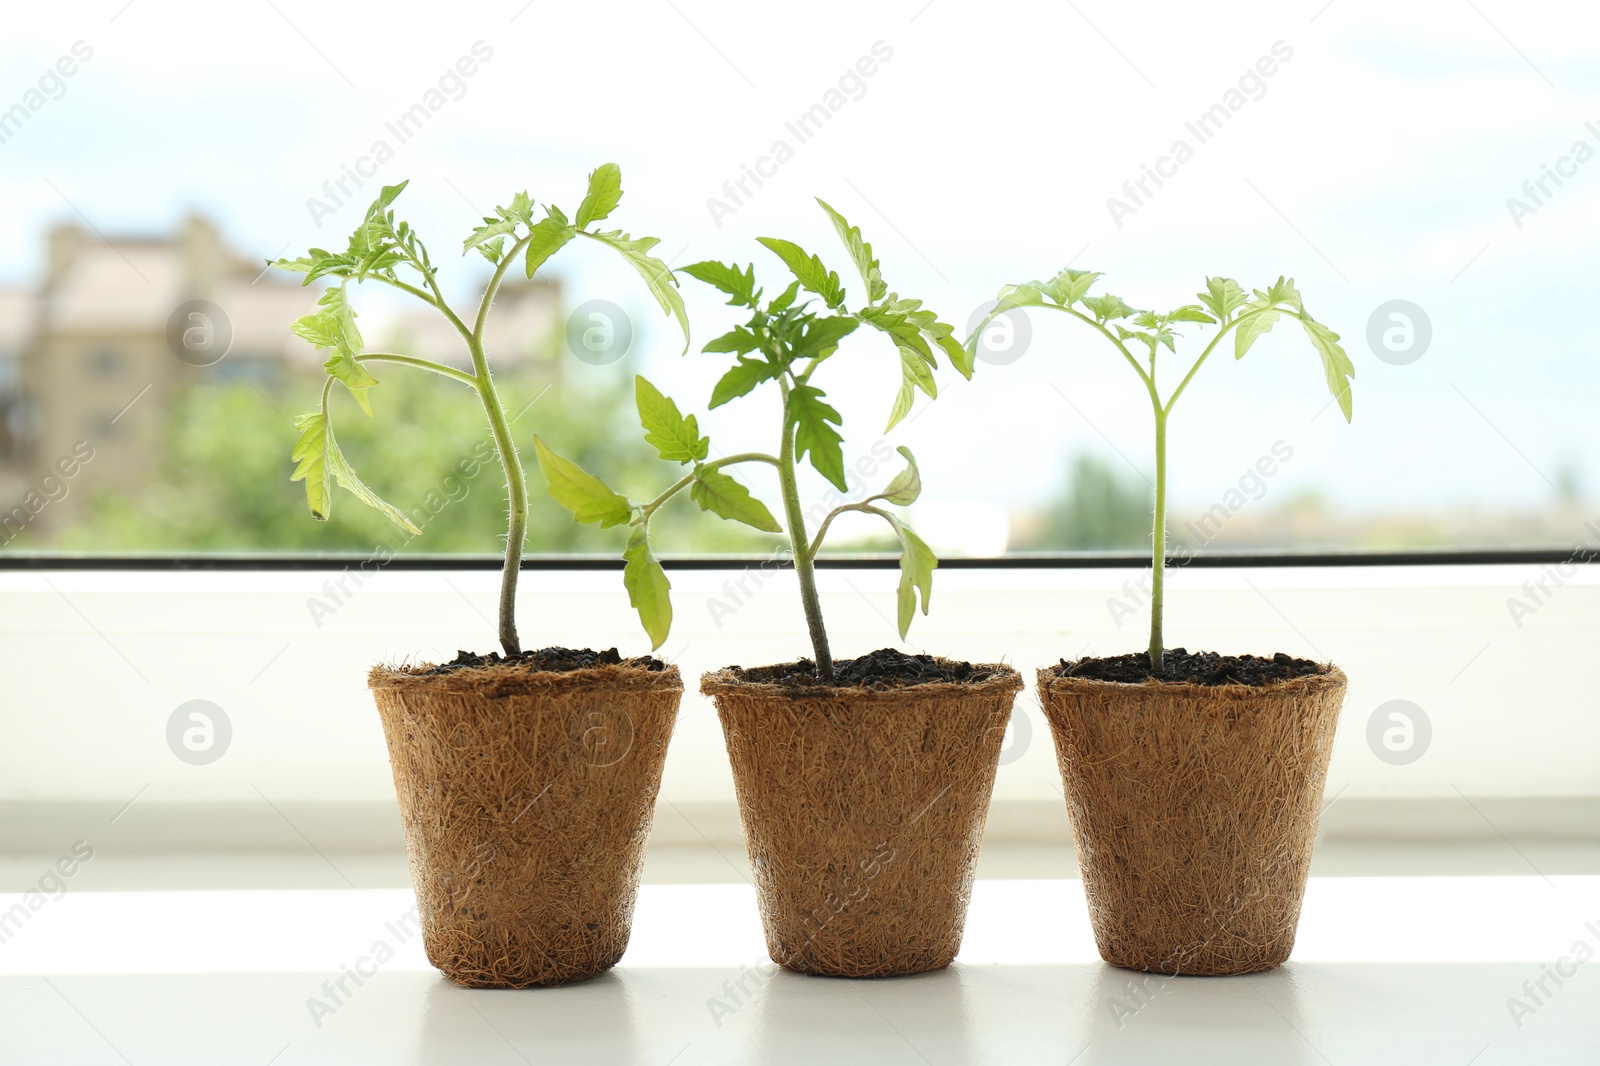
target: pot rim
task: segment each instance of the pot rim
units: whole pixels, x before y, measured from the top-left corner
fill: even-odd
[[[828,687],[824,686],[802,687],[773,682],[754,682],[740,679],[733,667],[704,672],[700,680],[700,693],[709,696],[736,696],[742,699],[759,699],[790,702],[821,700],[832,702],[864,702],[948,696],[952,698],[997,696],[1021,691],[1024,686],[1021,674],[1013,666],[1003,663],[973,663],[973,667],[993,671],[996,676],[977,682],[932,681],[892,687],[878,688],[851,686]],[[759,670],[767,667],[757,666],[745,669]]]
[[[1318,664],[1323,668],[1317,673],[1273,681],[1262,685],[1233,684],[1211,685],[1151,680],[1136,682],[1122,682],[1075,676],[1059,677],[1060,664],[1038,668],[1037,681],[1041,694],[1070,694],[1075,691],[1104,694],[1116,692],[1128,694],[1237,699],[1261,696],[1272,696],[1304,690],[1348,685],[1348,678],[1339,666],[1330,662]]]
[[[406,665],[379,663],[372,667],[368,676],[368,689],[399,689],[471,692],[491,696],[542,693],[589,688],[641,691],[683,692],[684,687],[679,667],[670,663],[657,672],[641,665],[609,664],[563,671],[531,670],[519,665],[501,663],[462,667],[445,674],[426,674],[417,671],[433,668],[431,664]]]

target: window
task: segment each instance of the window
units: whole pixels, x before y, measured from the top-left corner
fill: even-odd
[[[489,266],[448,253],[479,215],[520,188],[563,203],[592,163],[615,156],[626,171],[631,226],[663,238],[662,253],[754,260],[764,286],[786,276],[749,238],[782,231],[821,251],[834,239],[809,197],[823,194],[864,229],[893,288],[919,295],[963,335],[1001,284],[1049,277],[1066,265],[1105,271],[1104,290],[1159,309],[1188,303],[1208,272],[1235,275],[1247,289],[1292,275],[1313,314],[1338,332],[1356,367],[1354,423],[1327,409],[1318,361],[1289,322],[1262,338],[1243,364],[1218,357],[1198,374],[1172,424],[1171,540],[1190,552],[1568,547],[1596,514],[1600,444],[1584,427],[1600,383],[1572,307],[1595,274],[1587,221],[1596,191],[1585,91],[1587,10],[1530,14],[1511,44],[1481,18],[1388,12],[1384,30],[1334,7],[1311,22],[1279,12],[1243,26],[1176,12],[1159,43],[1130,15],[1042,6],[1005,51],[970,52],[987,29],[978,11],[950,9],[835,36],[746,14],[705,33],[720,44],[679,88],[689,96],[735,92],[747,114],[689,108],[667,125],[649,108],[562,142],[561,155],[466,152],[526,123],[525,68],[516,36],[484,37],[473,75],[419,110],[400,82],[370,106],[404,119],[351,130],[321,106],[359,59],[307,52],[297,78],[278,77],[282,43],[242,15],[217,13],[185,28],[118,18],[133,53],[226,33],[238,47],[207,71],[206,122],[168,103],[169,84],[149,69],[91,59],[64,85],[77,106],[50,106],[8,137],[8,174],[45,192],[26,201],[0,259],[0,332],[31,334],[37,357],[21,363],[18,386],[37,401],[44,435],[128,402],[147,377],[162,383],[115,426],[139,425],[140,460],[78,499],[52,530],[14,549],[365,550],[389,528],[343,492],[328,524],[312,524],[287,473],[293,418],[316,403],[322,359],[287,329],[315,297],[262,262],[344,239],[380,185],[414,178],[401,204],[444,266],[448,297],[465,303]],[[915,521],[946,555],[1145,549],[1153,472],[1149,405],[1117,353],[1080,323],[1038,308],[1015,312],[989,329],[975,380],[939,371],[940,397],[880,441],[899,366],[865,336],[844,340],[852,462],[906,443],[933,473]],[[516,430],[524,445],[533,429],[644,493],[661,475],[631,416],[631,374],[645,371],[726,440],[763,445],[761,426],[732,411],[706,412],[713,376],[698,347],[734,323],[721,301],[686,283],[696,342],[688,356],[627,268],[577,248],[553,261],[526,292],[507,290],[492,353],[509,403],[528,410]],[[469,397],[390,366],[373,392],[375,417],[335,404],[350,459],[366,481],[411,512],[434,493],[485,433]],[[498,476],[482,476],[402,552],[495,552]],[[363,290],[356,299],[366,339],[465,365],[457,339],[413,305]],[[619,533],[574,526],[534,488],[531,552],[617,552]],[[664,551],[769,551],[770,539],[682,512]],[[196,329],[228,332],[232,348],[172,351],[168,317],[188,299],[208,300],[223,316]],[[121,339],[89,350],[92,377],[122,395],[77,392],[49,355],[91,326]],[[581,349],[596,299],[621,309],[630,341],[622,357],[599,365]],[[1063,70],[1094,70],[1117,119],[1093,124],[1079,99],[1055,112]],[[770,81],[792,87],[782,100],[759,97],[747,56],[777,38]],[[872,523],[846,516],[833,547],[857,551],[891,548]],[[1169,388],[1205,331],[1195,325],[1159,368]],[[432,42],[444,67],[481,36],[464,28]],[[79,36],[41,12],[33,35],[42,63],[54,38]],[[551,79],[592,77],[580,58],[543,57]],[[1030,106],[979,110],[972,94],[997,86]],[[217,172],[215,158],[275,159],[274,168]],[[916,150],[884,142],[881,130],[910,121]],[[259,118],[259,85],[274,84],[274,119]],[[413,79],[417,99],[438,88],[424,63]],[[164,167],[126,165],[157,143]],[[669,8],[652,40],[684,29]]]

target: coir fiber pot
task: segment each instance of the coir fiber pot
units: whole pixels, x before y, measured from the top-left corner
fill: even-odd
[[[1337,667],[1322,666],[1318,672],[1262,685],[1205,685],[1156,681],[1132,684],[1061,675],[1061,666],[1038,671],[1040,699],[1052,729],[1094,932],[1102,958],[1119,967],[1172,974],[1223,975],[1269,970],[1287,959],[1293,946],[1346,677]]]
[[[904,975],[948,966],[959,948],[1001,745],[1020,676],[1007,665],[975,665],[967,681],[922,683],[883,688],[803,686],[747,680],[766,671],[732,668],[703,675],[700,691],[715,699],[730,758],[769,953],[776,963],[802,973],[850,977]]]
[[[552,985],[593,976],[616,963],[626,948],[655,800],[683,686],[677,668],[653,669],[634,661],[555,672],[499,663],[431,673],[431,667],[373,669],[369,679],[385,729],[427,955],[449,978],[470,988]]]

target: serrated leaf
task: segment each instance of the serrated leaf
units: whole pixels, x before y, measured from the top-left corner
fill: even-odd
[[[807,254],[798,244],[778,238],[758,237],[757,241],[776,254],[805,289],[821,296],[830,309],[837,309],[843,302],[845,293],[837,273],[827,269],[818,256]]]
[[[526,249],[524,269],[527,277],[532,278],[537,270],[553,255],[568,243],[576,234],[576,229],[566,223],[564,218],[552,209],[552,213],[532,227]]]
[[[1164,317],[1167,322],[1189,322],[1207,324],[1215,324],[1218,320],[1198,305],[1185,305],[1174,310]]]
[[[495,238],[514,233],[519,222],[515,219],[496,219],[484,218],[484,225],[475,228],[463,244],[463,253],[479,246]]]
[[[652,643],[652,651],[660,647],[668,637],[672,621],[670,594],[671,585],[663,569],[651,550],[646,529],[642,525],[632,532],[623,554],[625,559],[624,584],[628,592],[630,603],[638,613],[641,623]]]
[[[1257,297],[1265,300],[1270,303],[1286,303],[1294,308],[1298,312],[1303,312],[1303,304],[1292,278],[1287,279],[1281,276],[1268,289],[1266,293],[1256,292]]]
[[[967,368],[963,373],[969,378],[979,342],[984,332],[996,318],[1010,310],[1022,307],[1044,305],[1044,293],[1037,282],[1003,285],[996,297],[996,304],[971,333],[962,345],[965,355]]]
[[[664,312],[677,320],[683,333],[686,353],[690,342],[689,324],[683,300],[678,290],[675,276],[663,261],[647,254],[660,240],[653,237],[633,238],[619,230],[600,232],[579,230],[586,236],[606,244],[619,252],[644,280],[650,292]]]
[[[710,441],[699,434],[695,415],[683,416],[674,401],[662,393],[642,376],[636,376],[636,404],[642,427],[646,430],[645,441],[655,447],[662,459],[682,464],[701,461],[707,457]]]
[[[937,397],[937,387],[929,363],[929,358],[911,346],[900,346],[898,350],[901,360],[902,382],[884,432],[891,430],[909,413],[914,401],[914,392],[919,389],[931,399]]]
[[[333,435],[331,422],[322,411],[300,416],[295,423],[300,435],[290,456],[297,464],[290,481],[305,481],[309,506],[315,519],[325,520],[331,515],[332,485],[336,482],[363,502],[377,510],[400,528],[414,535],[422,532],[404,513],[380,497],[360,480],[342,454]]]
[[[506,236],[498,236],[477,246],[477,250],[490,263],[498,266],[504,255]]]
[[[743,326],[737,326],[731,331],[710,341],[702,348],[702,352],[711,354],[730,353],[742,355],[760,348],[760,341],[752,332]]]
[[[325,460],[329,442],[328,421],[320,411],[299,416],[294,424],[300,434],[291,452],[291,459],[297,463],[290,481],[304,481],[310,510],[315,520],[326,521],[331,515],[332,482],[329,476]]]
[[[1219,322],[1227,322],[1236,310],[1246,302],[1246,298],[1238,282],[1231,278],[1221,277],[1206,277],[1207,292],[1196,294],[1201,301],[1211,312]]]
[[[327,373],[342,383],[347,388],[366,414],[370,416],[372,411],[366,390],[380,382],[360,363],[356,361],[347,348],[338,347],[324,364]]]
[[[633,512],[628,500],[608,487],[604,482],[548,448],[540,437],[534,436],[536,457],[547,483],[547,491],[561,505],[573,513],[575,521],[586,524],[598,524],[602,529],[627,523]]]
[[[841,436],[832,428],[843,421],[838,411],[823,401],[823,391],[810,385],[798,385],[791,390],[787,402],[786,419],[794,425],[796,459],[809,455],[812,466],[825,478],[843,492],[849,491],[845,474]]]
[[[859,228],[849,224],[845,218],[823,200],[817,197],[817,202],[827,214],[858,271],[868,292],[868,303],[877,303],[887,292],[887,285],[882,279],[879,261],[873,256],[871,245],[864,240]]]
[[[764,503],[753,497],[745,486],[734,478],[715,469],[698,468],[695,472],[695,480],[690,489],[690,496],[703,510],[712,512],[722,518],[741,522],[766,532],[781,533],[782,529]]]
[[[714,388],[708,407],[714,409],[736,398],[746,395],[762,382],[776,379],[780,373],[777,367],[764,360],[752,360],[740,358],[735,366],[722,376]]]
[[[512,219],[524,225],[532,225],[533,200],[525,190],[515,194],[510,205],[496,208],[496,212],[501,218]]]
[[[1110,294],[1106,294],[1096,297],[1083,297],[1081,303],[1092,312],[1097,319],[1103,323],[1135,314],[1135,309],[1126,304],[1120,297]]]
[[[606,162],[589,175],[588,190],[575,216],[574,223],[579,229],[585,228],[592,222],[605,219],[618,204],[623,194],[619,165]]]
[[[909,506],[920,496],[922,485],[918,468],[914,457],[910,449],[900,445],[897,450],[906,460],[908,465],[891,480],[884,490],[875,496],[897,506]]]
[[[1330,392],[1336,399],[1342,413],[1348,422],[1352,420],[1353,410],[1352,394],[1349,380],[1354,374],[1354,366],[1339,343],[1340,337],[1329,328],[1302,314],[1301,324],[1321,358],[1327,386]]]
[[[857,318],[845,316],[830,316],[812,319],[806,323],[799,338],[794,342],[792,351],[795,359],[824,359],[833,354],[841,340],[853,332],[861,324]]]
[[[790,307],[794,302],[800,289],[800,284],[797,280],[792,282],[783,292],[769,302],[767,310],[768,315],[776,315]]]
[[[918,593],[921,593],[921,608],[924,615],[928,613],[932,589],[932,575],[938,564],[937,557],[924,541],[902,522],[892,519],[892,524],[901,541],[900,578],[897,594],[897,619],[900,636],[903,641],[909,632],[917,606]]]
[[[1035,283],[1036,287],[1062,307],[1069,307],[1084,297],[1097,279],[1103,275],[1099,272],[1066,268],[1048,282],[1043,284]]]
[[[711,285],[729,296],[728,304],[735,306],[753,306],[755,294],[755,280],[753,264],[748,265],[742,272],[735,264],[726,264],[716,261],[704,261],[679,268],[679,272]]]
[[[1241,359],[1258,338],[1271,330],[1283,313],[1267,304],[1259,301],[1252,301],[1243,307],[1236,330],[1235,353],[1236,359]]]

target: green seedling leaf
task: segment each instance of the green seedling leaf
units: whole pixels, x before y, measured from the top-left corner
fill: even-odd
[[[1215,324],[1218,320],[1199,305],[1186,305],[1176,309],[1163,317],[1166,322],[1189,322],[1207,324]]]
[[[342,454],[333,435],[331,422],[323,411],[319,411],[297,418],[296,427],[300,434],[290,456],[297,464],[290,481],[305,481],[308,500],[313,518],[326,521],[332,513],[332,485],[336,482],[363,502],[381,513],[402,530],[414,535],[422,532],[404,513],[381,498],[360,480]]]
[[[1097,320],[1103,323],[1127,317],[1137,313],[1118,296],[1106,294],[1096,297],[1085,297],[1080,301],[1084,307],[1088,308]]]
[[[566,245],[577,234],[577,229],[567,223],[565,216],[558,209],[550,207],[546,218],[532,226],[525,254],[525,276],[531,279],[539,268],[553,255]]]
[[[1235,358],[1241,359],[1258,338],[1271,330],[1282,314],[1279,310],[1272,308],[1270,304],[1257,300],[1244,305],[1235,334]]]
[[[938,565],[937,557],[924,541],[902,522],[895,519],[892,523],[901,541],[900,578],[897,595],[897,620],[900,637],[905,640],[915,615],[919,591],[921,596],[921,608],[924,615],[928,613],[932,589],[932,572]]]
[[[843,423],[839,412],[822,400],[823,391],[810,385],[797,385],[789,393],[786,412],[787,420],[794,425],[796,458],[804,458],[809,454],[812,466],[825,478],[843,492],[849,491],[844,469],[842,438],[833,426]]]
[[[931,369],[931,356],[911,346],[903,346],[898,349],[901,359],[902,381],[885,430],[889,431],[903,419],[913,406],[915,391],[919,389],[932,399],[937,397],[937,388]]]
[[[682,464],[706,460],[710,444],[709,439],[699,436],[695,415],[683,416],[674,401],[662,393],[643,376],[636,376],[636,404],[642,426],[646,430],[645,441],[655,447],[662,459]]]
[[[1246,298],[1238,282],[1231,278],[1219,277],[1206,277],[1207,292],[1196,294],[1202,303],[1214,315],[1218,322],[1225,323],[1230,320],[1234,312],[1246,302]]]
[[[829,216],[839,237],[850,256],[867,289],[869,303],[875,303],[882,299],[887,292],[887,286],[882,278],[879,261],[873,256],[870,244],[864,241],[860,229],[849,224],[845,218],[823,200],[817,197],[817,202]]]
[[[800,290],[800,285],[799,281],[794,281],[778,296],[769,303],[767,310],[769,316],[779,314],[792,306]]]
[[[817,256],[807,254],[798,244],[778,238],[758,237],[759,242],[777,255],[806,290],[820,295],[830,309],[836,309],[843,304],[845,293],[837,273],[828,270]]]
[[[498,238],[514,233],[519,223],[515,218],[503,218],[499,219],[486,217],[483,220],[485,224],[474,229],[469,237],[464,240],[463,253]],[[499,261],[497,256],[493,261]]]
[[[714,409],[736,398],[747,394],[764,381],[773,380],[780,376],[780,370],[770,362],[740,358],[735,366],[720,379],[715,387],[708,407]]]
[[[922,487],[919,471],[914,457],[910,449],[900,445],[897,450],[906,460],[908,465],[892,479],[883,491],[873,498],[880,499],[897,506],[909,506],[919,498]]]
[[[670,583],[661,565],[652,552],[645,526],[638,526],[632,533],[623,554],[625,560],[624,583],[629,595],[630,604],[637,610],[641,623],[652,643],[652,651],[660,647],[668,637],[672,622],[672,609],[670,601]]]
[[[850,317],[825,317],[812,319],[806,323],[800,336],[795,342],[793,348],[794,357],[798,360],[807,359],[823,360],[832,355],[836,350],[840,341],[858,328],[860,320]]]
[[[702,352],[714,354],[719,353],[733,353],[742,355],[755,350],[760,347],[760,340],[744,326],[737,326],[731,331],[710,341],[703,347]]]
[[[632,518],[632,508],[627,499],[611,489],[602,481],[553,451],[540,438],[535,436],[536,457],[547,483],[547,491],[559,504],[573,513],[575,521],[586,524],[598,524],[602,529],[627,523]]]
[[[378,380],[357,362],[347,348],[341,347],[336,349],[324,365],[325,371],[344,385],[369,417],[373,412],[367,394],[369,388],[378,384]]]
[[[742,272],[736,265],[710,261],[703,261],[679,269],[679,273],[684,273],[698,280],[713,286],[729,296],[728,305],[737,306],[754,306],[756,297],[753,263]]]
[[[1033,287],[1040,290],[1060,307],[1069,307],[1083,298],[1098,278],[1102,276],[1100,272],[1087,271],[1068,268],[1062,271],[1047,283],[1033,283]]]
[[[578,230],[586,236],[608,245],[617,251],[640,275],[663,311],[677,320],[683,333],[686,353],[691,339],[685,306],[674,275],[663,261],[647,254],[659,242],[659,238],[647,237],[635,239],[619,230],[600,232]]]
[[[764,532],[779,533],[783,531],[764,503],[753,497],[745,486],[732,477],[714,469],[700,468],[695,471],[695,480],[690,489],[691,498],[702,510],[711,512],[722,518],[741,522]]]
[[[1349,380],[1354,374],[1354,366],[1339,343],[1340,337],[1329,328],[1306,315],[1302,315],[1301,324],[1321,358],[1327,387],[1336,400],[1347,422],[1351,421],[1353,413],[1352,395]]]
[[[587,193],[578,210],[574,222],[577,228],[584,229],[592,222],[605,219],[618,204],[623,194],[619,165],[606,162],[590,174]]]

